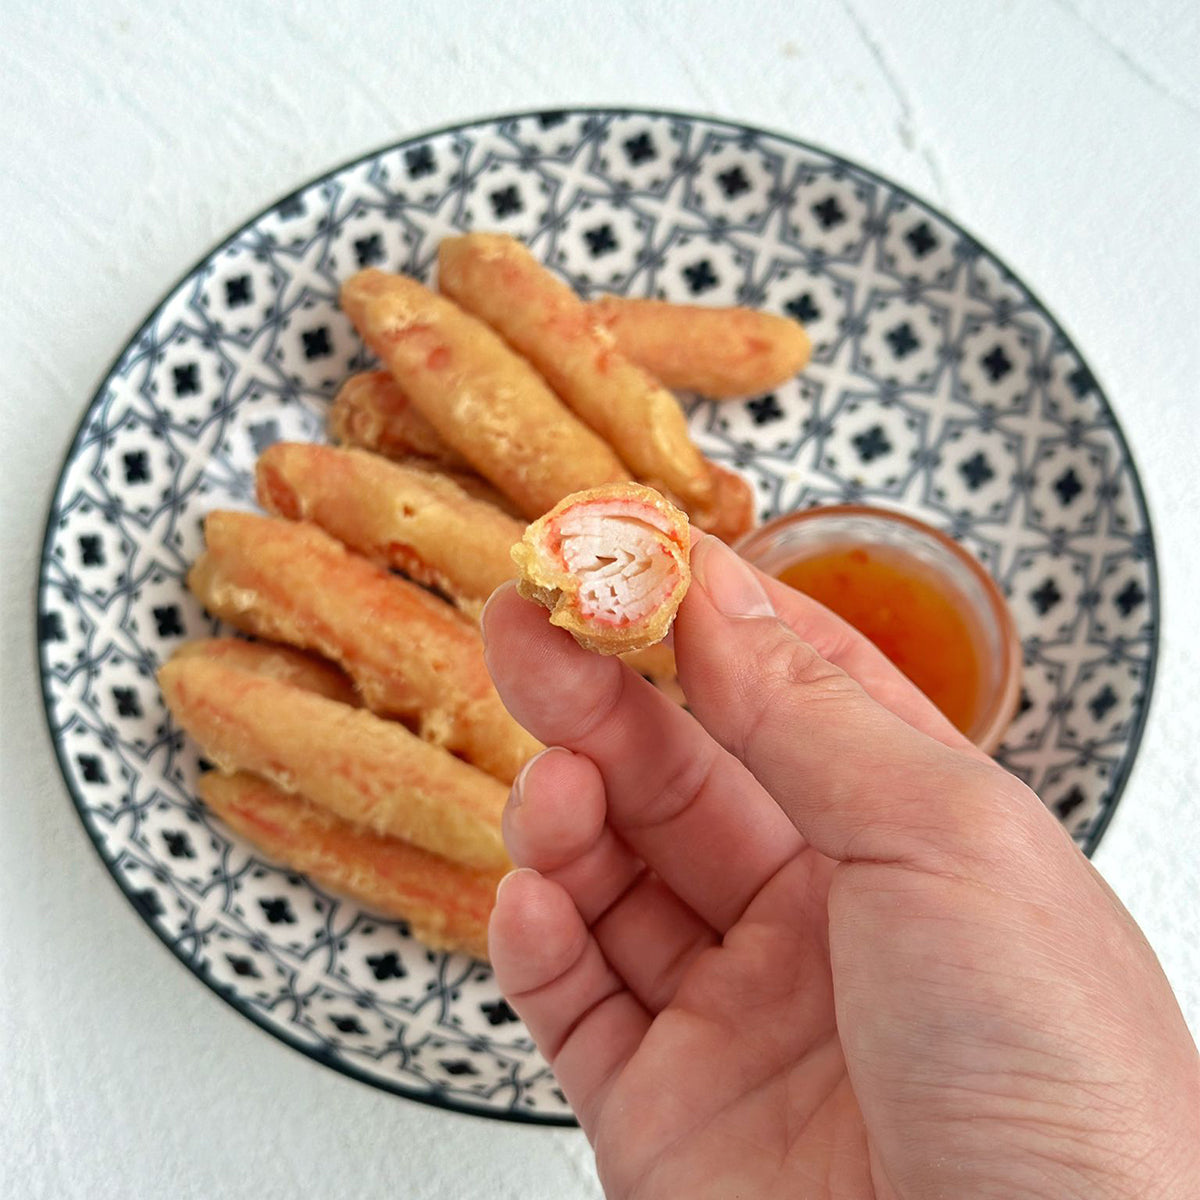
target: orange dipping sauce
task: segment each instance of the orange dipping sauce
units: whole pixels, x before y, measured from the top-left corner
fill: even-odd
[[[841,547],[815,553],[780,570],[777,577],[829,608],[865,635],[924,692],[961,731],[968,734],[978,718],[984,669],[971,619],[963,612],[964,600],[914,558],[878,547]]]

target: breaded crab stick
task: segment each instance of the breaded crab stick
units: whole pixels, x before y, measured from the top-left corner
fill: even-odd
[[[511,553],[520,570],[518,588],[522,595],[550,608],[550,623],[566,628],[584,648],[607,654],[620,654],[645,648],[663,640],[689,584],[690,533],[686,516],[653,490],[638,483],[591,489],[569,496],[543,517],[531,524]]]
[[[590,310],[614,338],[619,349],[669,388],[692,391],[714,398],[738,397],[770,390],[797,374],[808,362],[812,345],[802,325],[788,318],[743,307],[715,308],[675,304],[661,300],[604,296],[590,305]]]
[[[453,608],[416,585],[377,567],[312,525],[243,513],[217,511],[208,516],[205,527],[207,548],[190,571],[187,584],[208,610],[242,630],[317,652],[340,665],[354,680],[365,704],[374,712],[413,722],[424,739],[453,751],[508,784],[526,760],[541,748],[506,712],[486,672],[479,633]]]
[[[517,511],[511,501],[476,473],[443,440],[405,398],[397,385],[385,372],[374,372],[352,377],[344,385],[330,415],[330,430],[336,442],[375,451],[412,469],[443,474],[476,499],[483,500],[512,514]],[[713,486],[711,495],[702,507],[693,505],[691,514],[697,526],[730,542],[749,530],[753,523],[753,495],[748,485],[737,476],[705,460]],[[345,395],[352,395],[359,416],[348,416],[345,410],[339,411]],[[421,424],[411,437],[405,432],[411,420]],[[389,411],[404,415],[393,421],[380,415]]]
[[[355,707],[360,706],[361,702],[352,681],[345,673],[328,661],[296,649],[262,641],[251,642],[238,637],[215,637],[190,641],[179,647],[173,657],[179,659],[198,657],[223,663],[236,669],[273,678],[279,681]]]
[[[421,740],[397,723],[265,676],[242,671],[225,663],[194,655],[174,658],[161,667],[158,677],[165,700],[176,720],[200,745],[205,755],[225,771],[247,770],[267,778],[285,791],[301,794],[340,817],[380,834],[399,837],[453,860],[481,868],[504,869],[508,861],[500,833],[500,819],[507,794],[503,784],[443,750]]]
[[[565,495],[579,488],[628,478],[628,473],[612,449],[564,406],[530,364],[509,348],[493,330],[413,279],[368,268],[347,280],[341,288],[341,305],[371,349],[380,357],[403,391],[443,438],[529,517],[540,515]]]
[[[406,843],[361,830],[297,796],[290,796],[264,780],[244,772],[228,775],[213,771],[200,777],[198,788],[202,801],[225,823],[272,858],[309,877],[318,884],[344,894],[381,916],[407,921],[415,937],[434,949],[465,952],[483,960],[487,958],[487,925],[501,872],[465,867]]]
[[[348,379],[330,416],[330,427],[334,440],[344,445],[374,451],[413,470],[443,475],[476,499],[484,501],[512,515],[519,515],[519,511],[510,499],[472,470],[408,402],[390,376],[383,372],[373,372]],[[691,516],[697,526],[727,541],[734,541],[753,525],[753,494],[748,484],[732,473],[705,459],[712,483],[712,495],[702,506],[692,505]],[[353,421],[337,414],[342,395],[349,391],[356,394],[398,397],[399,409],[422,423],[421,433],[412,440],[395,431],[394,425],[386,436],[378,436],[380,423],[377,419]],[[369,386],[360,386],[356,383],[370,376]]]
[[[417,581],[436,588],[473,612],[497,586],[514,576],[510,547],[521,538],[523,524],[492,506],[472,498],[449,479],[395,463],[364,451],[301,443],[277,443],[262,453],[257,466],[258,501],[270,512],[294,520],[310,520],[354,550],[382,566],[399,569]]]
[[[495,328],[511,346],[527,357],[572,410],[612,445],[633,475],[671,493],[689,507],[702,506],[711,499],[712,483],[703,457],[689,436],[685,418],[674,396],[618,349],[613,338],[571,288],[544,268],[522,244],[507,236],[478,233],[443,240],[439,248],[439,287],[463,307]],[[590,487],[607,481],[592,480]]]

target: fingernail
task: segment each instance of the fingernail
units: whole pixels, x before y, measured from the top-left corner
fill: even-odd
[[[694,576],[707,593],[714,606],[726,616],[744,618],[768,617],[776,615],[764,589],[751,567],[719,539],[705,535],[693,549],[691,562]]]
[[[538,874],[534,869],[526,867],[519,867],[511,870],[503,876],[497,884],[495,898],[496,902],[499,902],[501,893],[507,884],[516,876],[523,874],[529,874],[534,875]]]
[[[511,810],[520,807],[524,801],[524,789],[527,778],[534,764],[549,754],[556,752],[571,753],[563,747],[551,746],[539,752],[528,760],[521,769],[511,786],[508,805]]]

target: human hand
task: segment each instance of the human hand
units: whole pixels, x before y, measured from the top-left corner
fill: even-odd
[[[1195,1047],[1155,956],[1131,918],[1034,794],[968,743],[872,645],[816,603],[754,571],[711,537],[693,547],[694,581],[675,622],[675,651],[692,718],[617,660],[589,655],[509,587],[495,594],[484,615],[489,667],[506,706],[549,747],[519,777],[505,814],[505,838],[518,869],[501,884],[489,932],[498,983],[545,1053],[595,1150],[599,1174],[610,1197],[1135,1197],[1200,1195],[1200,1074]]]

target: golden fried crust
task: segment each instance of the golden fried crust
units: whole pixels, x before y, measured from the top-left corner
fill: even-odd
[[[706,464],[713,482],[713,493],[707,505],[693,509],[691,513],[693,523],[699,528],[729,543],[733,543],[753,527],[755,518],[754,493],[749,483],[739,475],[708,460]]]
[[[530,517],[542,513],[565,495],[582,487],[628,478],[628,474],[613,450],[565,407],[536,371],[487,326],[415,280],[370,269],[357,274],[342,284],[341,305],[372,350],[380,357],[405,394],[435,428],[440,436]]]
[[[642,649],[627,652],[622,655],[624,661],[637,672],[657,681],[664,679],[674,679],[677,673],[675,656],[672,647],[664,642],[660,642]]]
[[[399,724],[271,678],[242,671],[225,663],[197,656],[173,657],[157,674],[164,698],[176,720],[200,745],[206,756],[225,771],[246,770],[262,775],[287,792],[302,794],[336,815],[379,834],[400,837],[436,854],[479,868],[503,870],[508,862],[500,834],[500,818],[508,794],[501,783],[443,750],[420,740]]]
[[[512,548],[512,556],[519,569],[518,591],[549,609],[551,623],[567,629],[583,647],[604,654],[626,654],[661,642],[690,583],[690,533],[686,516],[655,491],[641,484],[621,484],[586,490],[568,497],[528,527],[521,541]]]
[[[259,641],[251,642],[237,637],[217,637],[190,641],[179,647],[173,657],[177,659],[199,657],[224,663],[237,669],[266,676],[354,707],[361,706],[361,701],[351,679],[333,664],[317,656],[270,642]]]
[[[798,373],[808,362],[812,345],[801,324],[777,315],[741,307],[713,308],[674,304],[662,300],[605,296],[593,303],[589,309],[614,338],[619,348],[667,387],[717,398],[744,396],[772,389]]]
[[[414,470],[443,474],[472,496],[492,504],[512,516],[520,515],[510,499],[476,473],[466,459],[446,443],[431,424],[410,402],[386,371],[371,371],[350,377],[342,386],[328,414],[328,428],[333,442],[374,452]]]
[[[473,471],[459,471],[440,468],[430,460],[415,458],[394,460],[409,469],[449,480],[474,499],[490,505],[506,515],[519,521],[523,520],[523,515],[510,498],[502,493],[493,485]]]
[[[470,463],[443,440],[438,432],[412,403],[387,371],[377,370],[351,376],[340,388],[328,415],[329,432],[334,441],[374,451],[394,459],[423,458],[449,471],[470,471]]]
[[[197,787],[203,802],[235,831],[271,857],[328,888],[343,893],[378,915],[407,921],[414,935],[432,948],[466,953],[487,960],[487,926],[501,872],[467,868],[402,841],[359,829],[299,797],[289,795],[261,778],[247,773],[225,774],[214,771],[201,776]]]
[[[209,514],[205,526],[207,548],[188,573],[188,585],[209,611],[246,632],[317,652],[341,666],[354,681],[368,709],[415,723],[423,739],[448,748],[507,784],[541,745],[523,730],[504,709],[487,673],[479,632],[452,607],[416,585],[379,568],[312,525],[245,513],[219,511]]]
[[[490,505],[472,498],[448,478],[400,465],[364,451],[301,443],[277,443],[264,452],[257,465],[257,497],[266,510],[293,519],[311,520],[352,549],[381,566],[398,569],[419,582],[434,587],[455,600],[477,606],[514,573],[509,548],[521,536],[522,524]]]
[[[666,642],[661,642],[643,649],[621,654],[622,661],[648,681],[675,703],[687,707],[686,697],[679,682],[674,651]]]
[[[572,290],[544,268],[520,242],[502,235],[477,233],[443,240],[439,248],[439,288],[499,332],[507,342],[528,358],[570,408],[611,444],[634,475],[670,492],[689,505],[706,503],[711,494],[711,482],[675,397],[618,349],[613,338]]]

